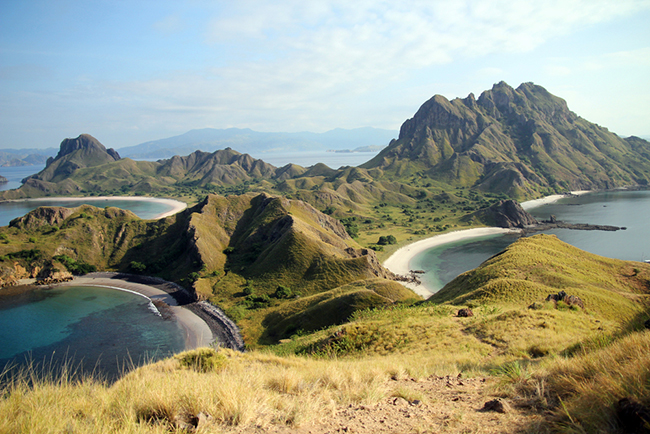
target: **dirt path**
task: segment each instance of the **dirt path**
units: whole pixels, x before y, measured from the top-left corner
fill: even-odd
[[[239,432],[286,434],[385,433],[511,433],[536,432],[541,419],[539,415],[529,409],[517,405],[507,399],[501,399],[494,395],[494,379],[490,378],[459,379],[455,377],[439,377],[434,376],[418,381],[411,379],[391,380],[389,386],[393,396],[371,405],[353,405],[337,407],[333,413],[322,419],[306,423],[298,427],[275,426],[241,429],[232,432]],[[503,403],[505,413],[484,409],[485,403],[497,399]]]

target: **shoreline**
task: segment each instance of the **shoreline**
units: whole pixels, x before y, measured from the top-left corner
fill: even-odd
[[[527,211],[540,206],[554,203],[561,199],[574,196],[580,196],[586,194],[595,192],[597,190],[581,190],[579,191],[572,191],[568,193],[564,194],[558,194],[547,196],[537,199],[530,200],[520,203],[522,208]]]
[[[177,323],[184,333],[185,351],[201,347],[206,347],[213,343],[215,339],[213,332],[207,323],[201,318],[189,309],[179,305],[176,299],[170,294],[162,290],[149,285],[109,277],[75,276],[72,281],[49,285],[53,287],[80,286],[100,287],[134,293],[154,301],[161,301],[167,304]],[[29,280],[21,283],[29,284]]]
[[[95,197],[49,197],[31,198],[7,200],[4,202],[24,202],[44,200],[62,200],[74,202],[81,202],[102,201],[113,200],[136,201],[163,203],[172,207],[172,209],[154,216],[151,220],[158,220],[175,214],[186,209],[188,205],[184,202],[178,200],[143,196],[97,196]]]
[[[409,264],[414,257],[427,250],[442,245],[458,241],[489,235],[502,234],[520,232],[520,229],[509,229],[494,227],[485,227],[483,228],[475,228],[460,230],[438,235],[413,242],[400,248],[384,261],[382,265],[390,271],[398,275],[407,276],[411,274]],[[533,208],[553,203],[565,197],[578,196],[594,192],[596,190],[583,190],[579,191],[572,191],[566,194],[557,194],[527,201],[521,203],[522,208],[527,211]],[[427,300],[434,293],[420,283],[408,282],[399,282]]]
[[[521,229],[510,229],[494,227],[483,227],[460,230],[438,235],[417,241],[406,245],[400,248],[384,261],[382,265],[390,271],[396,274],[404,276],[408,276],[411,270],[409,264],[414,257],[427,250],[435,247],[453,242],[489,235],[512,233],[519,232]],[[410,282],[400,282],[405,286],[412,290],[419,295],[426,299],[434,294],[423,285]]]

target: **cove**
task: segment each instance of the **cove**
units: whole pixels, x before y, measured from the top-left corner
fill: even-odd
[[[650,190],[640,191],[605,191],[560,199],[556,202],[539,206],[527,210],[539,220],[548,219],[550,215],[555,215],[558,220],[574,223],[606,224],[627,228],[615,232],[554,229],[542,232],[556,235],[559,239],[583,250],[606,257],[627,260],[643,261],[650,258],[650,228],[647,223],[650,212]],[[461,273],[477,267],[483,262],[504,249],[520,237],[515,234],[484,236],[441,245],[418,254],[409,263],[410,268],[426,271],[421,277],[422,285],[434,294]]]
[[[98,198],[89,197],[80,199],[40,199],[0,202],[0,226],[6,226],[14,218],[20,217],[37,208],[43,206],[59,206],[71,208],[77,207],[86,204],[101,208],[110,207],[115,207],[128,210],[133,212],[139,217],[143,219],[152,219],[175,208],[168,203],[153,201],[148,198],[129,200]]]
[[[0,369],[8,364],[18,366],[32,363],[38,366],[56,366],[66,363],[82,373],[96,372],[112,380],[135,366],[160,359],[185,349],[184,332],[175,320],[164,319],[153,312],[148,299],[137,294],[102,287],[69,286],[71,287],[35,288],[13,295],[0,295]]]

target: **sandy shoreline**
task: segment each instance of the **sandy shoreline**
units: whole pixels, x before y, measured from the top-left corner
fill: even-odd
[[[163,301],[168,304],[178,324],[182,329],[184,333],[185,345],[185,350],[208,346],[214,341],[213,333],[205,322],[190,310],[178,305],[177,301],[169,294],[161,290],[148,285],[111,278],[75,277],[72,281],[58,284],[55,286],[92,286],[108,288],[119,290],[124,290],[137,293],[150,299]]]
[[[153,219],[159,219],[173,215],[187,208],[187,204],[178,200],[141,196],[99,196],[95,197],[49,197],[33,198],[10,200],[8,202],[34,201],[45,200],[61,200],[77,202],[88,202],[112,200],[135,201],[153,202],[166,204],[172,206],[172,210],[154,216]]]
[[[412,259],[419,254],[431,248],[445,244],[461,240],[489,235],[518,232],[518,230],[490,227],[484,228],[476,228],[456,231],[439,235],[429,238],[417,241],[400,248],[384,261],[383,266],[394,273],[400,275],[408,275],[411,269],[409,265]],[[402,283],[426,299],[434,293],[421,284],[409,283]]]
[[[529,210],[540,206],[557,202],[560,199],[573,196],[578,196],[594,192],[591,190],[582,190],[580,191],[572,191],[567,194],[559,194],[547,196],[539,199],[536,199],[523,202],[520,204],[524,210]]]
[[[508,229],[493,227],[477,228],[456,231],[435,236],[417,241],[400,248],[384,261],[383,266],[394,273],[403,276],[409,275],[411,269],[409,265],[412,259],[419,254],[431,248],[456,241],[484,236],[488,235],[518,232],[518,229]],[[577,196],[593,192],[589,190],[583,191],[573,191],[568,194],[562,194],[552,195],[524,202],[520,204],[525,211],[542,205],[553,203],[563,198],[571,196]],[[401,282],[402,284],[411,289],[419,295],[426,299],[434,293],[421,284]]]

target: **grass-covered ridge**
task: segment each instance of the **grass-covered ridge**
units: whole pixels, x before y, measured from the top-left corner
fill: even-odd
[[[0,228],[0,278],[7,283],[26,277],[43,277],[65,267],[75,273],[97,269],[159,276],[181,284],[196,294],[197,298],[208,299],[225,310],[234,320],[238,321],[249,344],[268,343],[287,337],[296,330],[304,328],[301,320],[268,334],[264,332],[270,323],[266,320],[275,310],[300,298],[328,292],[354,282],[390,278],[392,274],[381,266],[373,250],[365,249],[349,236],[342,223],[301,201],[261,194],[248,194],[239,196],[208,195],[201,203],[173,216],[155,221],[143,221],[130,212],[112,208],[103,209],[85,205],[76,208],[42,207],[12,221],[10,226]],[[356,300],[336,317],[322,314],[320,327],[338,323],[358,309],[401,302],[417,296],[409,290],[394,291],[391,297],[368,292],[365,296],[357,293]],[[320,301],[331,298],[330,304],[324,303],[317,311],[341,302],[342,293],[332,292]],[[374,287],[381,287],[382,283],[368,283]]]
[[[423,402],[422,414],[433,412],[427,426],[453,433],[480,429],[493,432],[621,432],[615,409],[622,397],[650,406],[648,353],[650,336],[641,323],[648,317],[647,297],[650,292],[650,265],[637,262],[610,260],[575,249],[548,235],[523,239],[462,278],[462,288],[447,287],[437,303],[430,301],[413,305],[389,303],[341,315],[335,326],[322,325],[312,310],[320,305],[333,316],[351,301],[369,298],[402,299],[401,289],[379,279],[356,282],[329,291],[295,299],[277,307],[267,319],[275,325],[267,330],[286,334],[289,324],[301,328],[280,344],[242,354],[222,350],[200,349],[136,370],[110,386],[91,381],[16,383],[7,387],[0,401],[0,431],[39,431],[72,429],[76,432],[162,432],[178,430],[182,423],[203,418],[202,430],[221,432],[304,430],[317,433],[335,430],[344,411],[375,412],[392,424],[399,411],[386,411],[396,397]],[[571,294],[579,292],[586,309],[541,303],[547,294],[562,289]],[[483,403],[497,396],[511,406],[507,415],[477,412]],[[475,316],[459,319],[457,310],[470,304]],[[443,412],[461,408],[447,417],[445,425],[438,427]],[[476,393],[482,393],[470,407],[459,407]],[[291,295],[286,289],[276,290],[278,299]],[[416,429],[402,418],[400,429]],[[458,399],[442,394],[457,389]],[[438,386],[431,380],[440,376],[444,377]],[[487,428],[494,419],[499,421],[498,427]],[[528,307],[534,301],[541,305],[534,309]],[[479,384],[477,390],[466,388],[471,384]]]
[[[440,303],[444,302],[458,305],[491,303],[495,301],[514,304],[531,304],[535,302],[543,302],[547,295],[564,291],[568,294],[577,296],[584,300],[588,311],[605,319],[619,321],[626,317],[632,318],[639,313],[640,303],[647,301],[650,278],[647,264],[606,258],[583,251],[559,240],[555,235],[541,235],[523,238],[488,260],[476,269],[463,273],[430,298],[430,302]]]

